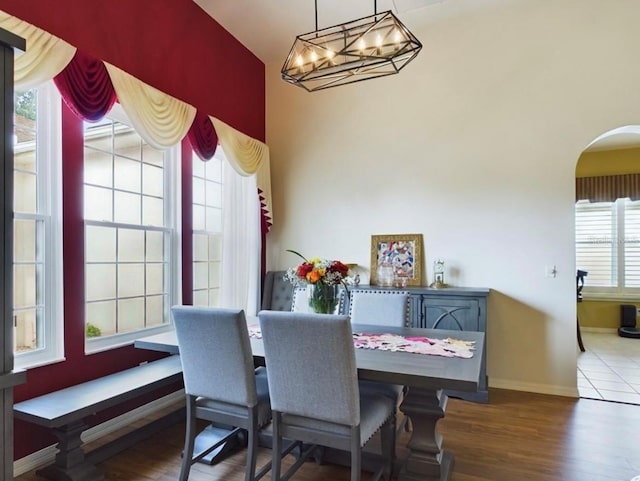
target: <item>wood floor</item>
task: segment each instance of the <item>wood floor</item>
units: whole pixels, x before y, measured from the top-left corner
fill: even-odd
[[[492,389],[490,393],[490,403],[485,405],[450,399],[446,417],[437,425],[444,438],[444,447],[456,457],[451,481],[629,481],[640,474],[640,406],[587,399],[577,399]],[[184,425],[179,424],[99,465],[106,472],[106,481],[175,481],[178,477]],[[189,481],[243,481],[244,451],[240,451],[215,466],[195,465]],[[293,481],[349,481],[349,469],[309,462],[293,477]],[[38,481],[43,479],[27,472],[15,481]],[[264,449],[258,463],[259,467],[268,460],[270,451]],[[398,448],[399,455],[403,456],[406,450]],[[406,439],[400,439],[399,445],[406,445]]]

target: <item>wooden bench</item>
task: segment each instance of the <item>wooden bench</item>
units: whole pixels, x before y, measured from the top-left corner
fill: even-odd
[[[179,356],[171,356],[73,386],[14,404],[14,417],[51,429],[58,440],[57,447],[59,451],[56,456],[55,463],[37,471],[40,476],[56,481],[98,481],[104,479],[104,475],[95,466],[98,460],[87,457],[82,447],[81,433],[89,426],[85,423],[84,418],[137,397],[143,394],[182,380],[182,369]],[[118,450],[111,448],[110,455],[123,449],[121,442]]]

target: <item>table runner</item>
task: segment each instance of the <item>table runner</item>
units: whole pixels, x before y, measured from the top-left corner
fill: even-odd
[[[433,355],[448,357],[472,358],[475,347],[473,341],[465,341],[452,338],[441,339],[422,337],[424,336],[405,336],[389,333],[374,333],[359,332],[353,333],[354,347],[360,349],[374,349],[399,352]],[[260,339],[262,336],[259,325],[248,325],[250,337]]]

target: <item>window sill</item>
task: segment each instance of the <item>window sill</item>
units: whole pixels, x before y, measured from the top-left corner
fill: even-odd
[[[85,339],[85,354],[88,355],[115,349],[133,344],[136,339],[166,332],[173,330],[173,324],[165,324],[160,326],[155,327],[122,334],[117,334],[109,336]]]
[[[28,362],[23,363],[19,362],[19,358],[14,356],[14,369],[23,369],[28,370],[37,368],[66,361],[66,357],[57,357],[49,359],[35,360]]]
[[[606,302],[626,302],[631,303],[636,302],[640,302],[640,294],[624,294],[602,293],[591,293],[587,294],[583,293],[582,299],[583,301]]]

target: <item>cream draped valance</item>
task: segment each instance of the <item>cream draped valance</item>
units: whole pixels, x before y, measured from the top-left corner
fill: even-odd
[[[169,147],[181,141],[186,135],[196,115],[196,108],[170,96],[142,82],[115,66],[105,63],[119,102],[142,137],[152,146],[160,149]]]
[[[131,120],[133,126],[148,143],[157,148],[166,148],[179,142],[186,136],[196,117],[197,108],[160,91],[107,62],[103,62],[107,70],[118,100]],[[28,90],[59,75],[70,63],[76,52],[76,48],[47,32],[0,10],[0,27],[26,39],[27,51],[17,55],[15,62],[15,85],[18,90]],[[269,150],[266,144],[250,137],[213,116],[209,116],[227,158],[234,169],[240,174],[246,176],[255,174],[263,213],[263,223],[268,229],[273,220],[272,211],[270,173]]]
[[[26,39],[27,51],[16,56],[14,71],[14,81],[16,89],[27,90],[51,79],[60,73],[72,59],[76,51],[74,47],[38,28],[0,11],[0,27]]]

